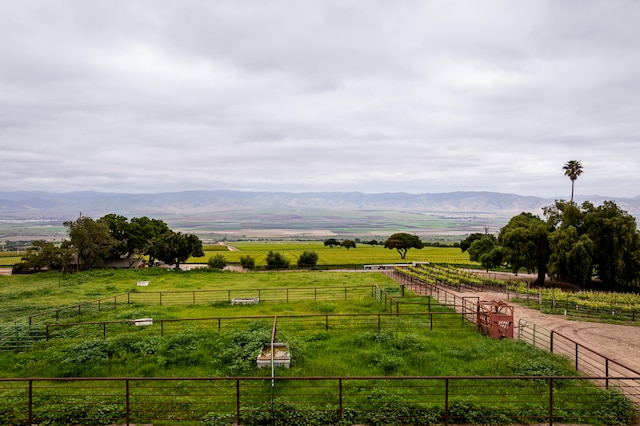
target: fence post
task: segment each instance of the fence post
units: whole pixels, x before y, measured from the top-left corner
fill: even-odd
[[[536,346],[536,325],[534,322],[533,327],[533,334],[532,339],[534,349]]]
[[[127,378],[125,381],[125,399],[126,397],[125,404],[125,416],[126,426],[130,426],[130,396],[129,381]]]
[[[33,381],[29,379],[28,392],[28,419],[29,425],[33,425]]]
[[[553,346],[554,340],[554,332],[555,331],[551,330],[550,335],[550,353],[554,354],[553,353],[554,349],[554,344]]]
[[[608,389],[609,389],[609,378],[608,380],[609,374],[609,358],[605,358],[605,373],[606,379],[605,388]]]
[[[578,364],[579,352],[579,347],[577,341],[575,344],[575,370],[578,371],[579,363]]]
[[[550,378],[549,381],[549,425],[551,426],[554,424],[553,419],[554,421],[553,410],[553,378]]]
[[[339,382],[339,420],[342,420],[343,418],[343,389],[342,380],[340,377]]]
[[[446,425],[448,426],[449,422],[449,378],[445,378],[445,401],[444,405],[445,413],[445,418],[444,420]]]
[[[159,305],[162,306],[162,292],[159,292]]]
[[[103,322],[103,339],[106,339],[106,322]]]
[[[238,425],[242,424],[240,422],[240,379],[236,379],[236,424]]]

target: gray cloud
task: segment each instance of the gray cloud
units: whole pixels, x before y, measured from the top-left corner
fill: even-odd
[[[585,170],[576,185],[576,193],[636,197],[640,156],[639,87],[640,61],[640,4],[632,0],[592,1],[479,2],[459,1],[242,1],[72,1],[49,2],[0,0],[0,190],[86,190],[148,192],[188,189],[228,189],[296,191],[433,192],[464,190],[511,192],[527,195],[563,196],[570,186],[561,169],[567,160],[580,159]]]

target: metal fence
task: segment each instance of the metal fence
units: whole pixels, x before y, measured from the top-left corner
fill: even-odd
[[[278,330],[288,332],[314,332],[349,333],[362,330],[377,331],[386,328],[392,328],[396,331],[410,331],[415,329],[416,320],[433,330],[434,326],[439,328],[460,326],[464,324],[464,317],[458,312],[399,312],[394,313],[325,314],[278,315]],[[161,336],[175,334],[188,330],[231,331],[242,331],[248,329],[253,322],[272,322],[275,316],[237,316],[231,317],[164,319],[155,320],[148,318],[143,326],[136,326],[134,321],[129,320],[50,324],[45,326],[45,340],[60,338],[94,338],[99,335],[105,338],[117,335],[134,333],[138,336],[157,335]]]
[[[525,305],[539,310],[545,313],[564,316],[576,320],[601,320],[631,323],[637,323],[640,319],[640,309],[636,308],[631,308],[624,306],[590,307],[574,303],[567,299],[553,297],[550,299],[544,299],[541,293],[520,292],[516,291],[507,291],[508,298],[513,299]]]
[[[447,424],[530,424],[535,423],[632,424],[635,418],[635,407],[616,390],[601,390],[592,385],[591,381],[606,380],[599,377],[276,377],[159,378],[31,379],[0,379],[0,422],[5,425],[60,424],[100,424],[209,425],[332,425],[367,424],[372,425]],[[640,377],[628,378],[609,378],[624,387],[636,387]]]
[[[261,302],[274,303],[287,303],[295,301],[323,301],[346,300],[370,296],[372,291],[372,286],[345,286],[338,287],[270,288],[173,291],[144,291],[123,293],[104,298],[31,315],[27,319],[29,325],[46,323],[94,313],[134,304],[168,306],[198,305],[220,303],[231,303],[235,299],[257,299]]]
[[[613,360],[562,334],[520,319],[517,328],[517,338],[530,344],[535,347],[569,358],[573,364],[575,369],[586,375],[603,377],[602,381],[598,384],[606,388],[612,385],[618,386],[635,404],[640,404],[640,382],[636,381],[640,373]],[[437,299],[441,303],[452,307],[461,312],[468,321],[476,323],[476,305],[478,298],[462,297],[415,277],[403,274],[397,271],[391,271],[387,273],[404,285],[422,295],[428,295]],[[613,377],[637,378],[625,380],[625,385],[621,386]]]
[[[450,307],[462,313],[463,317],[474,324],[476,320],[477,304],[479,297],[462,297],[451,291],[442,288],[439,285],[430,283],[413,276],[394,270],[389,271],[384,271],[384,273],[392,278],[403,286],[410,289],[423,297],[427,296],[437,301],[439,305]],[[430,305],[430,301],[428,300],[425,302]]]
[[[115,310],[134,305],[158,305],[162,306],[220,304],[233,303],[234,299],[241,300],[255,299],[263,303],[284,303],[304,301],[324,301],[353,300],[371,297],[374,286],[344,286],[342,287],[281,288],[175,291],[131,292],[118,294],[108,297],[35,314],[0,325],[0,351],[27,349],[33,342],[45,340],[49,324],[66,323],[105,311]]]
[[[571,361],[575,369],[587,375],[604,377],[600,385],[607,388],[613,385],[624,389],[626,394],[636,403],[640,405],[640,381],[636,378],[640,377],[640,373],[598,352],[591,349],[560,333],[520,319],[518,326],[518,338],[536,347],[567,358]],[[614,377],[636,377],[625,382],[625,386],[621,386]]]

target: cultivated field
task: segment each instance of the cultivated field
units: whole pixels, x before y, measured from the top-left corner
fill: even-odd
[[[319,256],[318,267],[341,266],[350,267],[356,265],[383,263],[397,263],[428,262],[458,264],[473,264],[469,259],[468,253],[463,253],[459,248],[451,247],[425,247],[421,249],[411,249],[407,252],[406,259],[402,259],[396,250],[386,249],[380,245],[371,246],[366,244],[357,244],[357,247],[348,250],[343,247],[325,247],[322,241],[298,241],[268,242],[229,242],[232,252],[206,251],[209,246],[205,246],[205,257],[190,259],[189,262],[206,262],[209,257],[221,253],[230,263],[239,264],[241,256],[250,256],[254,258],[257,266],[265,266],[265,259],[268,251],[279,251],[289,259],[292,265],[296,264],[298,258],[303,251],[315,251]]]

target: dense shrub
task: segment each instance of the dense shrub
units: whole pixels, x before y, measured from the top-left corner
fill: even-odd
[[[209,258],[207,263],[209,268],[218,269],[222,269],[227,266],[227,262],[225,258],[222,254],[216,254],[216,255]]]
[[[241,256],[240,259],[240,263],[243,268],[250,270],[254,269],[255,265],[255,261],[251,256],[247,255],[245,256]]]
[[[278,269],[287,269],[289,266],[289,260],[285,258],[283,254],[279,252],[269,251],[266,258],[267,269],[271,270]]]
[[[311,268],[315,267],[318,261],[318,254],[313,251],[304,251],[300,256],[297,263],[298,267],[305,268]]]

